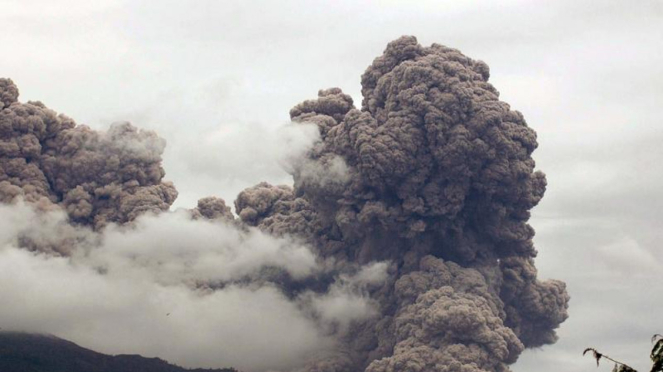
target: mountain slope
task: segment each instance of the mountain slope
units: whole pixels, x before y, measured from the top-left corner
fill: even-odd
[[[122,355],[112,356],[99,353],[79,346],[71,342],[53,336],[11,332],[0,332],[0,371],[5,372],[237,372],[233,369],[187,369],[170,364],[158,358],[147,358],[137,355]]]

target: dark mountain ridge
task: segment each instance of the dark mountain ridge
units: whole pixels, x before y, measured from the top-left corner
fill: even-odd
[[[148,358],[137,355],[119,355],[113,356],[100,353],[81,347],[74,343],[51,335],[47,335],[12,332],[0,332],[0,372],[7,372],[238,372],[233,368],[217,369],[186,369],[169,363],[159,358]]]

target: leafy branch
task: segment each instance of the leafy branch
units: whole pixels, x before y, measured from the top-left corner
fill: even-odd
[[[654,346],[650,355],[651,360],[653,361],[653,365],[651,371],[652,372],[663,372],[663,336],[659,334],[655,334],[652,338],[652,344],[656,340]]]
[[[653,365],[650,372],[663,372],[663,335],[655,334],[651,341],[654,345],[650,355]],[[615,365],[612,372],[637,372],[635,369],[620,361],[614,359],[600,352],[593,348],[588,348],[583,351],[583,356],[587,354],[591,350],[593,357],[596,361],[598,367],[601,359],[606,359],[616,364]]]
[[[592,351],[598,367],[601,359],[606,359],[615,363],[615,367],[613,368],[613,372],[637,372],[636,370],[622,362],[616,360],[606,355],[599,352],[593,348],[588,348],[583,351],[583,357],[588,351]]]

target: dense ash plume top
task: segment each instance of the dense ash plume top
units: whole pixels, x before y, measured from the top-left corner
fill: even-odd
[[[335,88],[319,91],[317,99],[301,103],[289,111],[293,121],[318,124],[321,140],[308,154],[307,167],[313,161],[323,172],[332,173],[341,160],[346,171],[333,182],[311,180],[303,166],[294,168],[294,190],[262,184],[242,193],[235,206],[244,222],[280,234],[288,233],[301,236],[313,244],[322,256],[335,258],[337,262],[362,264],[380,260],[392,261],[398,268],[395,279],[371,295],[380,301],[381,316],[354,328],[358,331],[344,335],[348,347],[340,356],[313,365],[309,370],[430,371],[505,371],[525,347],[535,347],[556,342],[555,328],[566,319],[569,296],[562,281],[538,281],[534,264],[533,229],[527,224],[531,209],[543,198],[546,182],[544,174],[536,170],[531,154],[537,146],[536,133],[527,126],[522,114],[499,100],[499,92],[488,82],[489,68],[485,63],[468,58],[457,50],[436,44],[425,48],[413,37],[403,37],[390,43],[362,76],[362,108],[356,109],[350,96]],[[310,232],[300,226],[315,227]]]
[[[70,118],[55,113],[40,102],[18,103],[18,88],[8,79],[0,79],[0,94],[2,106],[0,113],[0,202],[10,202],[18,196],[28,201],[38,203],[45,208],[53,204],[59,204],[64,207],[73,221],[93,226],[98,228],[110,222],[124,223],[133,219],[142,212],[149,211],[160,212],[168,209],[177,196],[177,191],[171,183],[161,181],[165,173],[161,165],[161,157],[166,143],[153,132],[140,130],[127,123],[115,123],[105,132],[97,132],[84,125],[78,125]]]

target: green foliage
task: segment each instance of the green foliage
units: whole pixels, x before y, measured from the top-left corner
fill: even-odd
[[[663,372],[663,335],[655,334],[652,338],[652,342],[654,345],[650,355],[653,365],[650,372]],[[593,348],[586,348],[583,353],[583,357],[587,352],[591,351],[594,359],[595,359],[598,367],[601,359],[606,359],[616,364],[611,372],[637,372],[636,370],[629,366],[606,355],[599,352]]]

